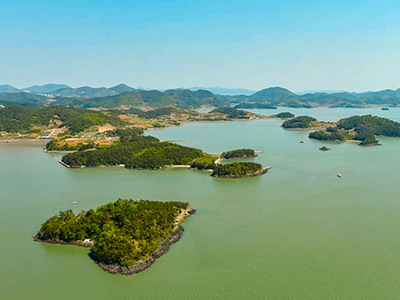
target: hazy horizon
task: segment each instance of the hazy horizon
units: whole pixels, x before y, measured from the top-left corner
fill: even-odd
[[[117,84],[111,85],[95,86],[91,86],[84,84],[73,86],[66,83],[56,82],[51,82],[40,84],[30,84],[32,85],[22,87],[16,86],[6,82],[2,83],[0,81],[0,86],[5,85],[9,85],[13,87],[23,91],[25,89],[36,86],[55,85],[66,85],[70,87],[75,89],[84,87],[97,88],[111,88],[121,84],[124,84],[130,87],[140,90],[158,90],[163,91],[171,89],[184,89],[195,90],[200,89],[213,90],[217,89],[232,90],[244,90],[255,93],[264,89],[273,88],[277,87],[287,89],[296,94],[301,95],[309,93],[339,93],[346,92],[353,93],[372,92],[376,92],[384,90],[389,90],[389,88],[385,89],[375,90],[363,90],[359,91],[341,90],[328,90],[316,89],[308,90],[294,91],[283,86],[268,86],[258,90],[254,90],[243,87],[227,87],[223,86],[195,87],[180,87],[160,88],[154,87],[150,88],[137,86],[129,84],[122,82]],[[396,90],[400,88],[400,87],[391,89],[392,90]],[[234,95],[239,95],[238,93]],[[213,92],[217,94],[217,92]]]

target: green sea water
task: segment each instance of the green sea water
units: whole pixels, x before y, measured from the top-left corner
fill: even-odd
[[[379,138],[382,147],[359,147],[353,143],[325,143],[309,140],[307,131],[281,129],[279,120],[259,120],[241,122],[189,123],[182,126],[148,132],[164,140],[178,140],[182,144],[201,148],[213,154],[241,147],[249,147],[262,152],[253,160],[272,167],[268,174],[260,177],[231,180],[211,178],[209,173],[182,169],[155,171],[133,171],[120,168],[106,168],[73,170],[67,169],[58,164],[59,155],[44,154],[40,146],[13,144],[0,144],[0,299],[358,299],[400,299],[400,138]],[[98,268],[88,257],[88,249],[72,246],[52,245],[33,242],[32,237],[46,219],[59,211],[71,208],[77,213],[120,198],[188,201],[198,212],[184,222],[185,232],[182,239],[177,243],[149,269],[133,276],[113,275]],[[377,109],[280,109],[333,121],[349,115],[371,113],[399,120],[400,110],[381,111]],[[317,149],[325,144],[332,151],[322,152]],[[269,115],[269,110],[256,110]]]

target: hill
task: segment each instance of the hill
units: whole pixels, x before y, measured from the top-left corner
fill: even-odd
[[[0,110],[0,131],[13,132],[23,132],[28,131],[34,128],[42,127],[46,128],[51,124],[57,127],[61,127],[66,126],[72,134],[80,132],[94,125],[101,125],[107,123],[117,125],[123,124],[121,120],[115,117],[104,114],[104,113],[65,107],[55,107],[27,108],[16,106],[12,106]]]
[[[35,95],[22,92],[13,92],[11,93],[0,93],[0,104],[7,105],[4,103],[10,104],[19,105],[23,103],[29,103],[39,105],[43,105],[47,103],[49,99],[43,96]]]
[[[125,92],[135,91],[137,90],[125,84],[122,83],[113,87],[109,88],[109,90],[117,94],[119,94]]]
[[[104,108],[131,107],[158,108],[168,106],[173,106],[184,109],[198,107],[202,105],[212,105],[219,106],[227,101],[210,92],[200,90],[195,92],[188,90],[168,90],[164,92],[156,90],[145,91],[141,90],[134,90],[136,91],[124,92],[116,95],[91,98],[86,98],[82,97],[78,98],[58,97],[56,99],[58,105],[65,105],[87,107],[100,107]]]
[[[88,98],[99,97],[115,95],[115,92],[111,91],[108,89],[104,87],[98,88],[94,88],[86,86],[78,88],[64,88],[52,91],[51,93],[55,95],[55,96],[70,97],[83,97]]]
[[[2,85],[0,85],[0,93],[17,93],[21,92],[20,90],[10,85],[6,84]]]
[[[59,97],[73,97],[90,98],[94,98],[112,96],[120,94],[126,92],[131,92],[137,90],[125,84],[120,84],[110,88],[101,87],[99,88],[95,88],[87,86],[77,88],[73,88],[69,87],[55,90],[51,91],[52,94]]]
[[[72,88],[62,84],[47,84],[40,86],[34,86],[24,89],[25,94],[50,94],[56,100],[56,104],[85,107],[95,107],[114,108],[123,106],[128,107],[135,107],[156,108],[166,106],[174,106],[182,109],[199,107],[203,105],[214,106],[235,106],[239,108],[273,108],[278,106],[297,107],[304,107],[308,108],[320,106],[335,107],[363,107],[371,105],[400,106],[400,89],[394,90],[371,91],[359,93],[341,92],[317,92],[298,95],[287,89],[280,87],[270,87],[248,95],[250,91],[245,94],[233,95],[223,89],[211,88],[214,92],[218,90],[219,94],[206,89],[171,89],[163,91],[135,89],[123,83],[110,88],[101,87],[97,88],[86,86],[78,88]],[[25,95],[11,98],[25,98],[25,100],[8,100],[9,94],[0,100],[30,103],[38,103],[37,98],[29,97]],[[21,94],[21,90],[8,85],[0,85],[0,94],[9,93]],[[235,92],[243,92],[240,88]]]
[[[51,93],[56,90],[71,88],[67,85],[63,84],[47,84],[43,85],[36,85],[23,89],[23,91],[27,93],[38,94],[46,94]]]
[[[226,101],[222,97],[215,94],[209,91],[205,90],[201,90],[193,91],[186,89],[171,89],[173,90],[168,90],[163,93],[170,96],[179,101],[179,105],[178,106],[182,108],[186,108],[197,107],[203,105],[208,105],[219,106],[224,105]]]
[[[279,104],[282,100],[287,101],[288,99],[292,99],[296,100],[300,97],[287,89],[279,87],[270,87],[272,88],[267,88],[257,92],[253,94],[249,97],[249,101],[256,102],[265,102],[266,100],[271,103],[274,103]]]
[[[256,91],[247,89],[239,88],[232,88],[214,87],[190,87],[192,88],[187,88],[192,91],[201,90],[206,90],[211,92],[215,94],[222,95],[234,96],[235,95],[242,95],[249,96],[255,93],[255,92]]]

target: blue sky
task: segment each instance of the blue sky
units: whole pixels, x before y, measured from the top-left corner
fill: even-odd
[[[400,2],[384,0],[376,1],[318,1],[314,0],[304,1],[218,1],[84,1],[48,1],[0,0],[0,84],[7,83],[20,87],[51,82],[64,83],[74,86],[110,86],[123,82],[135,87],[164,88],[203,86],[242,87],[256,90],[271,86],[283,86],[295,91],[332,89],[355,91],[400,88]]]

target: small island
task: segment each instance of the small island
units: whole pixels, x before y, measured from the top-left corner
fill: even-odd
[[[279,113],[274,116],[277,118],[284,119],[288,119],[296,117],[295,116],[295,115],[289,112],[281,112],[283,113]]]
[[[221,158],[228,159],[239,159],[252,158],[256,157],[256,154],[254,150],[252,149],[235,149],[237,150],[233,150],[225,152],[224,151],[221,155]]]
[[[91,209],[76,215],[70,209],[50,218],[42,225],[40,230],[34,238],[35,241],[42,242],[64,244],[71,244],[91,248],[89,255],[99,267],[111,273],[118,273],[126,275],[135,274],[148,268],[162,255],[169,251],[170,245],[180,240],[184,230],[181,224],[185,219],[196,212],[186,202],[168,202],[141,200],[120,200],[103,205],[95,210]]]
[[[213,171],[212,176],[222,178],[235,178],[250,177],[259,176],[267,173],[270,167],[263,168],[261,164],[250,162],[236,162],[238,163],[226,164],[221,164],[217,165]]]
[[[321,147],[318,149],[321,151],[327,151],[331,150],[331,149],[325,146]]]
[[[320,125],[315,123],[319,122],[314,118],[309,116],[297,116],[299,117],[292,118],[283,122],[282,127],[287,128],[300,129],[304,129],[317,126]]]

